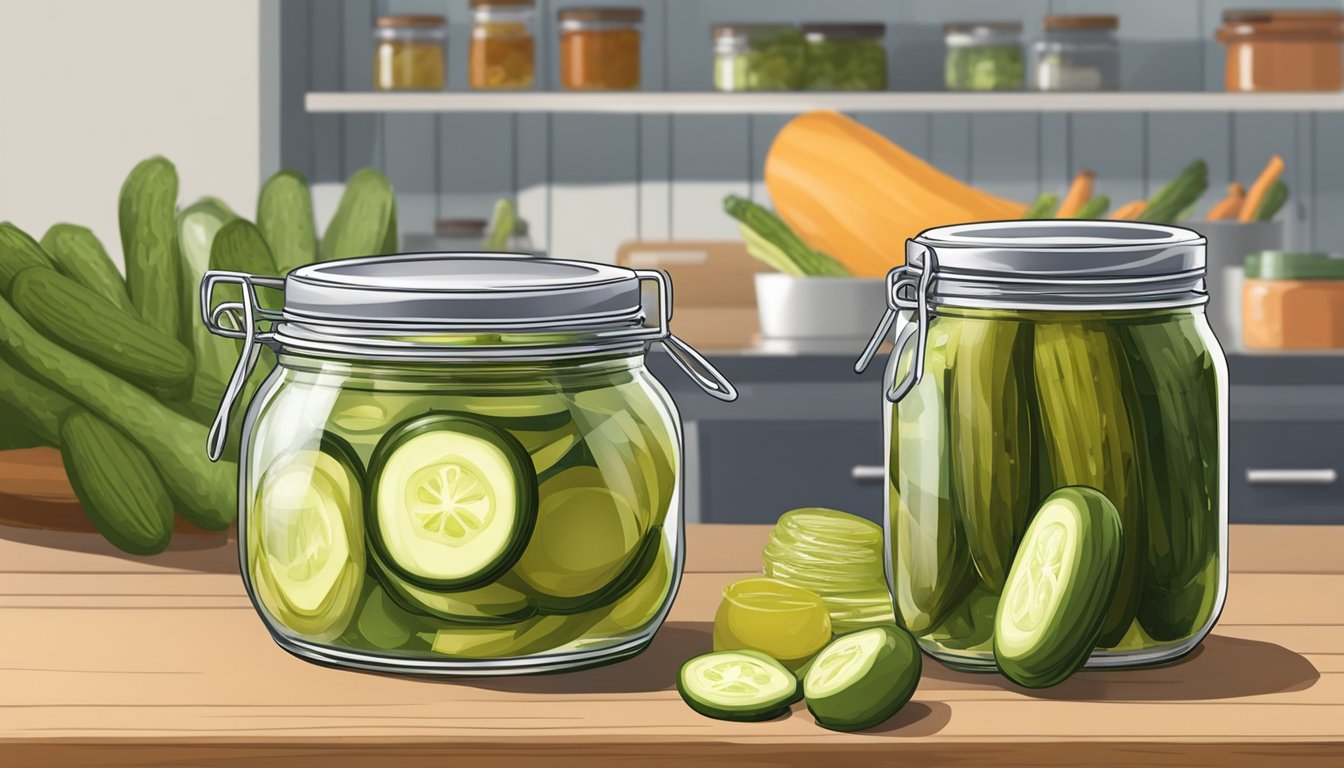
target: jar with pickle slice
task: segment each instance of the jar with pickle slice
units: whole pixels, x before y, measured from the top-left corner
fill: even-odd
[[[1071,588],[1052,560],[1018,555],[1025,533],[1047,498],[1064,487],[1087,486],[1113,503],[1122,536],[1089,540],[1116,563],[1116,581],[1101,585],[1086,605],[1091,616],[1063,617],[1060,626],[1100,626],[1099,638],[1049,638],[1052,643],[1086,642],[1088,667],[1126,667],[1168,662],[1190,652],[1209,633],[1224,604],[1227,581],[1227,458],[1228,388],[1226,360],[1205,318],[1204,239],[1190,229],[1135,222],[1022,222],[964,224],[928,230],[907,242],[906,264],[888,276],[888,311],[858,366],[865,367],[894,322],[900,321],[886,376],[887,517],[888,577],[897,618],[932,656],[950,666],[973,670],[994,670],[996,612],[1007,587],[1023,582],[1039,592],[1012,594],[1034,606],[1059,604],[1055,592]]]
[[[446,22],[444,16],[432,15],[379,16],[374,23],[375,46],[373,68],[373,83],[376,90],[441,90],[445,87],[446,69]]]
[[[234,399],[247,383],[259,344],[274,350],[278,363],[253,396],[241,430],[239,544],[243,582],[278,645],[305,659],[341,667],[422,675],[494,675],[565,670],[620,660],[644,649],[665,617],[679,582],[683,558],[680,421],[669,394],[643,364],[647,348],[658,342],[710,395],[730,401],[737,393],[709,363],[670,333],[669,286],[661,273],[519,255],[408,254],[328,262],[295,270],[282,280],[213,271],[205,279],[207,298],[217,285],[241,285],[244,300],[206,309],[214,332],[242,339],[246,351],[212,430],[211,455],[218,458],[226,442]],[[255,295],[264,290],[284,290],[283,310],[262,310]],[[222,314],[242,315],[238,324],[221,325]]]
[[[473,17],[472,38],[470,46],[469,79],[471,88],[481,90],[514,90],[531,88],[534,82],[535,40],[533,30],[534,0],[471,0],[470,5]]]

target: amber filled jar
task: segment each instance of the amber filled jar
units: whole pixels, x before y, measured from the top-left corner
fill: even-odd
[[[1344,259],[1321,253],[1291,253],[1267,251],[1248,255],[1245,261],[1245,281],[1243,289],[1243,340],[1248,349],[1344,349]]]
[[[506,90],[531,88],[534,82],[535,40],[533,30],[534,0],[471,0],[473,27],[470,51],[469,80],[472,88],[482,90]]]
[[[1226,91],[1327,91],[1344,89],[1344,12],[1333,10],[1241,10],[1224,12],[1223,25],[1217,30],[1216,39],[1226,45],[1225,86]]]
[[[604,7],[600,8],[570,8],[559,11],[561,85],[568,90],[637,90],[641,83],[641,26],[644,11],[637,8]]]
[[[379,16],[374,23],[375,50],[373,72],[374,87],[378,90],[442,90],[445,84],[445,50],[446,24],[444,16],[430,15]]]

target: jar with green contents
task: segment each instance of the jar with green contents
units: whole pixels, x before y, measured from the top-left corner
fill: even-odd
[[[987,21],[983,22],[958,22],[945,24],[945,86],[947,90],[965,91],[1021,90],[1024,82],[1024,56],[1021,40],[1022,24],[1014,21]]]
[[[680,420],[672,401],[644,364],[645,351],[656,341],[711,395],[730,401],[737,393],[707,362],[669,332],[669,287],[663,274],[580,262],[538,259],[517,255],[413,254],[322,263],[297,269],[282,280],[222,272],[209,272],[202,288],[212,331],[243,340],[245,350],[211,432],[211,458],[224,450],[232,406],[246,385],[261,344],[275,352],[278,364],[258,387],[243,422],[240,462],[240,559],[247,592],[279,645],[302,658],[333,666],[413,674],[478,675],[554,671],[604,663],[636,654],[648,644],[670,607],[683,564]],[[215,286],[240,285],[244,299],[210,308]],[[284,290],[283,310],[262,310],[256,297],[265,290]]]
[[[728,92],[747,91],[788,91],[801,89],[803,85],[805,46],[804,34],[792,26],[773,24],[732,24],[716,26],[711,30],[714,46],[714,83],[716,90]]]
[[[804,84],[805,90],[824,91],[881,91],[887,88],[887,58],[883,39],[887,28],[882,23],[812,23],[801,26],[806,42],[806,66]]]
[[[887,368],[886,402],[888,576],[898,619],[936,659],[957,668],[993,670],[996,614],[1010,572],[1036,585],[1029,597],[1047,606],[1072,585],[1050,557],[1018,557],[1018,546],[1043,500],[1059,488],[1084,485],[1101,491],[1114,505],[1123,535],[1092,556],[1115,559],[1118,576],[1091,604],[1101,629],[1086,666],[1119,667],[1167,662],[1191,651],[1211,629],[1224,603],[1227,577],[1227,373],[1225,359],[1204,315],[1204,239],[1188,229],[1134,222],[989,222],[929,229],[907,243],[906,265],[889,275],[888,311],[858,368],[865,367],[895,320],[900,328]]]

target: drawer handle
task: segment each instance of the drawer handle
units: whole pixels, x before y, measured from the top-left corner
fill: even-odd
[[[1338,477],[1337,471],[1332,468],[1316,469],[1259,469],[1251,468],[1246,471],[1246,479],[1248,484],[1257,485],[1332,485],[1337,481]]]
[[[851,479],[857,482],[879,482],[886,478],[886,467],[878,465],[856,465],[851,470]]]

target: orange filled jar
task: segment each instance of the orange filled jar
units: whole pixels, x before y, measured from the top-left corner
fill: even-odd
[[[1240,10],[1224,12],[1222,26],[1216,31],[1216,39],[1226,46],[1225,90],[1232,92],[1267,91],[1334,91],[1344,89],[1344,11],[1322,10]]]
[[[1246,256],[1245,265],[1246,278],[1243,289],[1243,342],[1248,349],[1344,349],[1344,259],[1318,253],[1290,253],[1267,251]]]
[[[562,87],[567,90],[635,90],[641,86],[641,26],[644,12],[637,8],[602,7],[598,8],[570,8],[559,11],[557,15],[560,28],[560,63]]]
[[[535,41],[533,30],[534,0],[471,0],[473,23],[469,68],[470,87],[479,90],[514,90],[532,88],[535,77]]]

